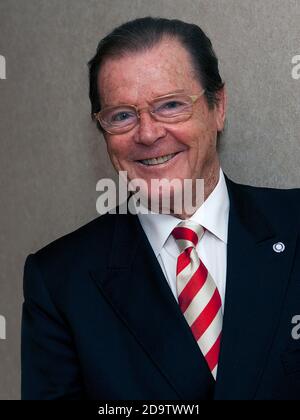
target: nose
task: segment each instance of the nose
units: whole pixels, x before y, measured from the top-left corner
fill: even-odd
[[[161,123],[157,121],[152,117],[150,113],[145,110],[145,111],[140,112],[140,116],[139,120],[138,129],[136,133],[136,142],[142,144],[147,145],[151,145],[166,135],[166,130]]]

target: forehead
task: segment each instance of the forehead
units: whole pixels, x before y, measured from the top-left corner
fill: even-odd
[[[164,40],[161,43],[146,51],[135,53],[129,53],[125,56],[118,58],[109,59],[103,63],[98,76],[98,84],[101,101],[102,106],[115,105],[122,103],[140,104],[152,98],[174,92],[178,90],[183,90],[187,93],[192,94],[198,91],[201,87],[196,77],[191,61],[190,53],[176,40]]]

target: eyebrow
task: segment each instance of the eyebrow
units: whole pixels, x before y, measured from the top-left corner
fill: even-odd
[[[163,97],[166,96],[173,94],[182,93],[184,93],[184,89],[176,89],[178,90],[169,91],[169,92],[156,95],[155,95],[148,101],[146,102],[150,102],[157,98]],[[120,102],[119,104],[113,105],[108,105],[108,104],[103,107],[104,108],[116,107],[124,105],[135,105],[135,106],[137,105],[129,102]]]
[[[154,96],[154,98],[158,97],[165,96],[172,94],[183,93],[184,91],[184,89],[176,89],[178,90],[168,92],[166,93],[161,94]]]

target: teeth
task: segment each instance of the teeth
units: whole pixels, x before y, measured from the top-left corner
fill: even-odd
[[[152,165],[157,165],[162,164],[172,159],[176,154],[177,153],[173,154],[172,154],[161,157],[151,159],[141,160],[141,164],[142,163],[145,165],[151,166]]]

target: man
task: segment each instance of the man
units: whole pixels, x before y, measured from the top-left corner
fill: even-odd
[[[152,179],[191,179],[194,186],[198,179],[204,179],[204,204],[193,213],[104,215],[28,257],[25,268],[22,340],[22,394],[24,399],[165,399],[169,400],[254,399],[300,399],[300,341],[293,338],[293,319],[300,311],[300,256],[299,227],[300,190],[285,191],[237,185],[225,177],[220,167],[217,144],[225,122],[226,96],[216,57],[209,40],[199,27],[179,21],[145,18],[122,25],[100,42],[95,56],[90,63],[90,96],[93,116],[104,136],[110,158],[117,171],[126,171],[130,180],[138,178],[147,182],[150,198]]]

